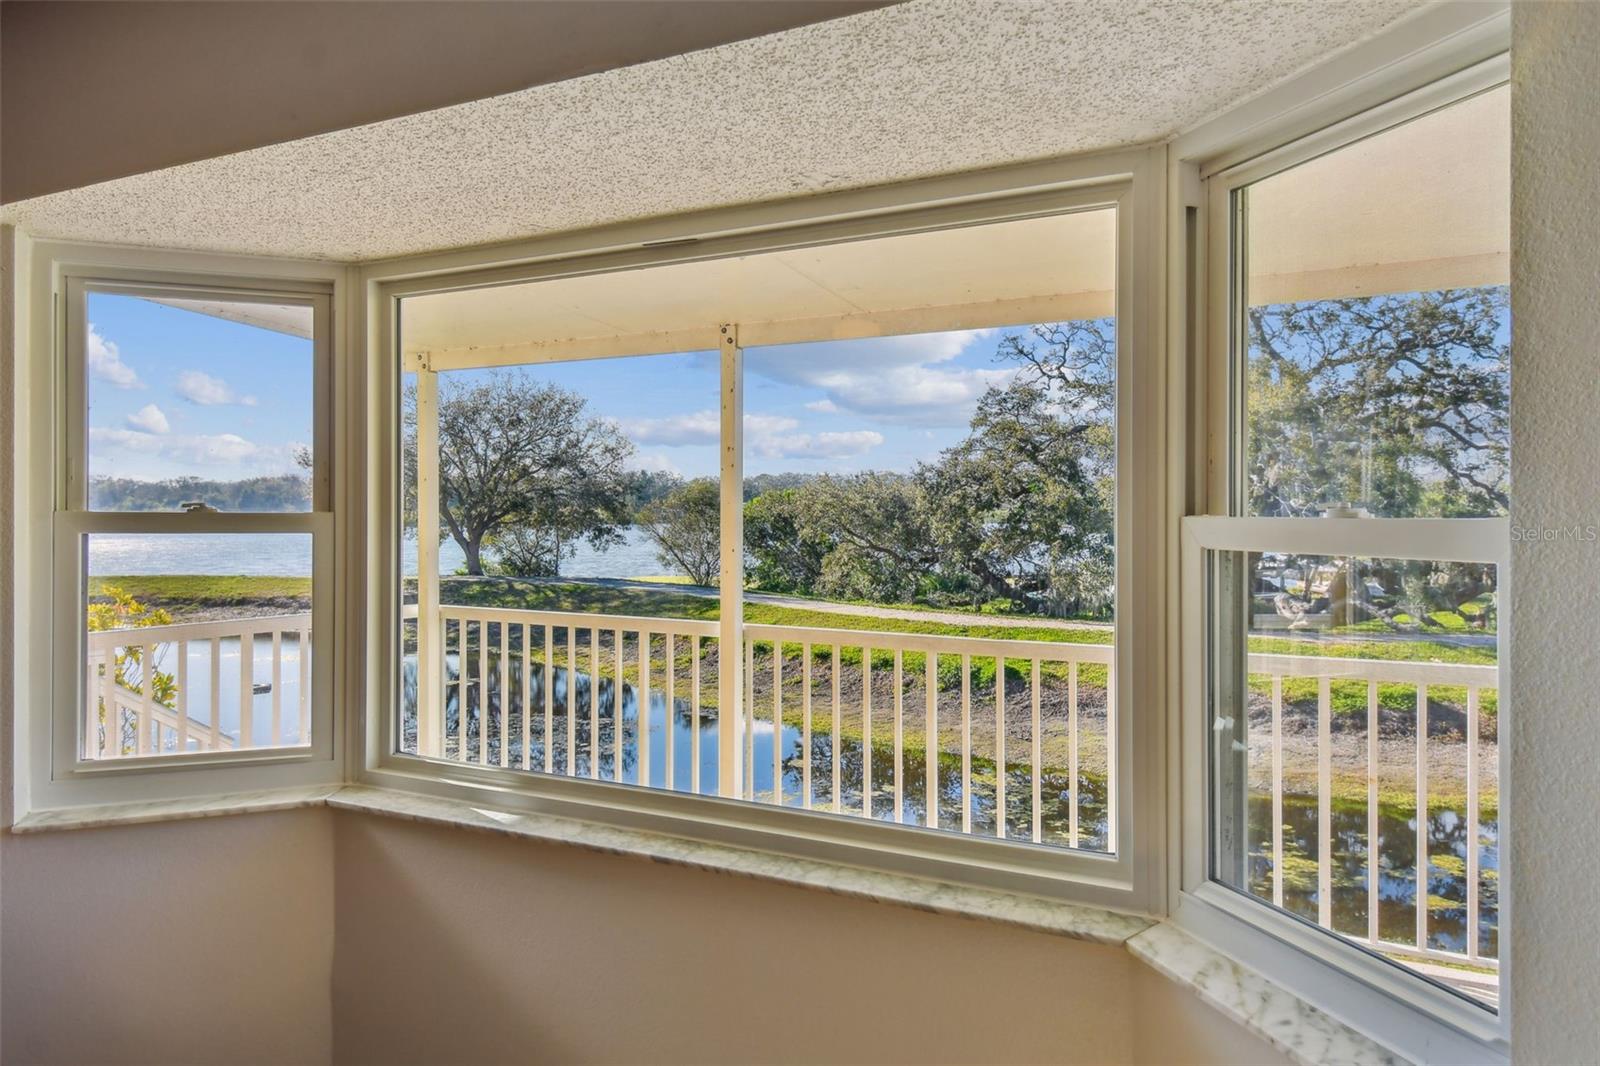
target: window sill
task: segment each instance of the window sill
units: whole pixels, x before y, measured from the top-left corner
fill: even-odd
[[[612,827],[555,816],[501,811],[464,802],[366,786],[321,786],[223,795],[194,799],[118,804],[30,813],[11,828],[13,833],[32,834],[318,807],[489,832],[820,890],[843,896],[1002,924],[1099,944],[1125,946],[1137,959],[1195,993],[1211,1007],[1297,1061],[1385,1064],[1405,1062],[1367,1037],[1168,922],[1147,917],[1021,894],[937,881],[650,832]]]

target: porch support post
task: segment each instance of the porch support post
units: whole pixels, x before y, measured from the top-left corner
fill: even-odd
[[[719,335],[721,373],[720,568],[720,610],[718,656],[718,787],[721,797],[740,797],[744,774],[742,725],[744,716],[743,595],[744,582],[742,436],[743,398],[743,366],[736,325],[721,325]]]
[[[417,684],[418,754],[426,756],[443,757],[443,663],[439,595],[439,424],[437,375],[424,355],[417,373],[416,405],[418,549]]]

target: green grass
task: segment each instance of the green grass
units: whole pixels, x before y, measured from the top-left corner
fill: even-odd
[[[103,596],[106,586],[115,586],[137,599],[151,604],[167,606],[235,606],[264,601],[307,599],[311,596],[311,578],[305,577],[184,575],[168,575],[107,576],[92,579],[89,584],[90,598]]]

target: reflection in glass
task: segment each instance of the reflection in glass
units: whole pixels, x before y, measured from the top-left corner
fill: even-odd
[[[1493,1005],[1498,994],[1498,616],[1496,568],[1490,565],[1259,553],[1219,553],[1214,559],[1213,602],[1218,613],[1212,715],[1214,877],[1362,944]]]

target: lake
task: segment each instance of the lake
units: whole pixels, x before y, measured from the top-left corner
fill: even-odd
[[[311,571],[311,537],[306,534],[93,534],[89,539],[89,572],[92,576],[185,574],[271,576],[309,576]],[[581,543],[572,557],[562,563],[562,576],[617,578],[659,574],[665,571],[649,538],[636,526],[625,529],[623,543],[601,553]],[[450,575],[463,566],[464,554],[452,539],[440,544],[440,573]],[[417,543],[409,539],[402,541],[402,566],[405,576],[417,574]]]

